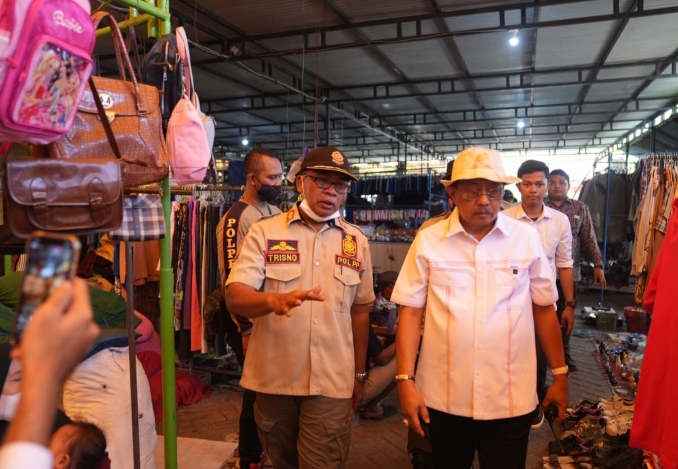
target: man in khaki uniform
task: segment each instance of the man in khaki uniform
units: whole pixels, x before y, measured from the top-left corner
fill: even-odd
[[[231,311],[255,319],[241,385],[256,392],[255,416],[265,447],[276,469],[343,468],[347,460],[352,416],[360,404],[364,391],[366,354],[369,322],[369,306],[374,300],[372,270],[367,239],[358,228],[341,218],[339,211],[354,176],[344,155],[335,148],[319,148],[308,152],[295,183],[305,198],[287,213],[265,218],[254,224],[245,239],[227,282],[227,303]]]
[[[242,197],[229,208],[217,225],[216,233],[218,253],[218,261],[222,290],[225,297],[226,280],[230,272],[238,250],[251,225],[262,217],[281,212],[275,204],[280,203],[282,168],[280,161],[275,154],[262,148],[254,148],[246,154],[243,164],[247,180]],[[239,426],[238,452],[240,459],[240,464],[243,469],[249,469],[251,464],[260,464],[262,447],[259,438],[253,410],[256,393],[247,389],[243,394],[243,398]],[[229,344],[234,350],[240,366],[244,366],[244,361],[253,322],[241,315],[232,315],[230,319],[233,323],[229,332]],[[237,331],[232,330],[237,326]]]

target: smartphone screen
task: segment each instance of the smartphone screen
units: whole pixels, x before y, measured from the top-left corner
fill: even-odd
[[[75,264],[79,256],[80,244],[76,237],[37,233],[27,241],[26,252],[27,256],[26,267],[20,288],[17,309],[15,329],[12,338],[14,345],[18,344],[22,334],[36,308],[60,285],[66,280],[72,278],[75,270]]]

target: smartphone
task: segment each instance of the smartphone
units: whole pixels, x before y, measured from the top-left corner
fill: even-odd
[[[24,330],[31,318],[35,310],[53,291],[65,281],[74,278],[81,247],[80,243],[76,237],[69,235],[64,235],[35,231],[26,242],[26,266],[19,290],[15,327],[11,338],[13,347],[18,345]]]

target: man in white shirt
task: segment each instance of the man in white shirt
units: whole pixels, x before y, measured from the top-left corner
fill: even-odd
[[[544,205],[544,199],[548,191],[549,170],[544,162],[533,160],[527,160],[518,168],[518,177],[522,180],[517,185],[522,197],[521,203],[505,210],[503,214],[534,227],[538,232],[554,278],[560,279],[556,281],[559,300],[556,310],[561,327],[570,335],[574,324],[574,284],[572,250],[572,234],[569,220],[567,216]],[[540,402],[545,396],[546,368],[546,359],[539,341],[537,341],[537,392]],[[532,428],[539,428],[543,422],[544,416],[539,404],[535,411]]]
[[[535,389],[536,361],[534,349],[535,327],[554,371],[554,381],[542,405],[556,404],[559,412],[558,420],[562,420],[568,401],[568,383],[559,327],[553,305],[557,298],[554,279],[536,231],[499,213],[505,184],[516,183],[519,179],[506,175],[498,151],[471,147],[458,154],[449,183],[451,196],[456,206],[450,217],[418,233],[401,270],[391,300],[402,305],[396,342],[398,373],[396,377],[402,410],[410,427],[421,435],[420,418],[429,423],[435,468],[469,468],[477,449],[482,469],[524,469],[532,413],[538,401]],[[415,382],[414,369],[424,311],[426,318]]]

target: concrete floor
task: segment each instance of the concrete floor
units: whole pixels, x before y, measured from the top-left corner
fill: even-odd
[[[350,453],[347,469],[406,469],[411,467],[410,458],[406,450],[407,430],[402,424],[402,415],[398,414],[381,421],[366,420],[352,431]],[[238,419],[243,391],[236,385],[216,386],[210,397],[194,405],[179,409],[177,413],[178,435],[183,437],[232,442],[238,442]],[[605,376],[593,356],[594,343],[592,338],[578,338],[573,336],[571,340],[572,355],[579,366],[579,371],[570,374],[570,401],[574,403],[581,399],[596,400],[601,397],[610,398],[612,392]],[[537,469],[542,467],[541,458],[546,455],[548,442],[554,439],[549,426],[545,423],[540,429],[533,432],[530,438],[526,468]],[[585,306],[597,306],[600,299],[599,292],[592,290],[587,293],[579,293],[575,329],[595,329],[584,324],[580,317],[580,309]],[[634,305],[633,295],[625,293],[606,293],[604,305],[615,309],[623,317],[623,306]],[[398,405],[397,391],[393,391],[384,401],[388,404]],[[235,458],[231,456],[223,468],[235,467]],[[158,433],[162,433],[162,421],[157,423]]]

